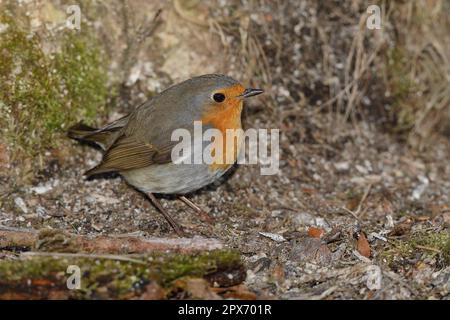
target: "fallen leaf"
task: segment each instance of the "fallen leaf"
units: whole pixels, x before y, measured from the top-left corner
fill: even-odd
[[[245,285],[241,284],[242,285],[231,286],[233,287],[221,288],[212,288],[211,290],[227,299],[251,300],[255,300],[257,298],[256,294],[248,290],[248,289]]]
[[[270,23],[271,22],[273,21],[273,16],[270,14],[266,14],[264,17],[266,21]]]
[[[362,232],[360,232],[357,241],[357,251],[363,256],[367,258],[369,258],[371,255],[371,249],[368,241],[364,233]]]
[[[282,265],[278,264],[276,264],[273,269],[272,271],[272,275],[277,282],[279,284],[280,284],[284,283],[285,279],[285,273],[284,268]]]
[[[433,218],[434,218],[442,214],[443,213],[450,212],[450,205],[444,204],[440,205],[436,204],[432,204],[431,206],[430,204],[431,216]]]
[[[385,198],[383,198],[381,202],[382,212],[383,212],[382,215],[393,215],[394,213],[394,207],[391,201]]]
[[[348,200],[347,201],[345,206],[348,210],[353,211],[354,211],[358,208],[360,201],[360,197],[353,197]]]
[[[309,227],[308,231],[308,235],[311,237],[315,238],[319,238],[320,240],[324,234],[324,230],[320,228],[313,227]]]
[[[174,287],[182,290],[187,293],[189,299],[194,299],[218,300],[222,298],[214,292],[207,281],[201,278],[183,278],[175,281],[174,283]]]
[[[301,191],[306,194],[309,195],[313,195],[317,193],[317,190],[310,188],[302,188]]]
[[[392,236],[401,236],[407,233],[411,230],[413,223],[414,222],[410,219],[406,219],[406,220],[395,225],[393,230],[387,235]]]
[[[422,222],[430,220],[430,217],[428,216],[416,216],[418,217],[414,217],[414,220],[418,222]]]
[[[33,286],[44,286],[51,287],[55,285],[55,283],[54,282],[47,279],[41,279],[37,278],[39,279],[32,279],[31,282]]]
[[[160,300],[165,298],[166,297],[166,293],[164,289],[159,285],[155,282],[153,281],[145,287],[145,291],[143,293],[139,298],[142,300]]]

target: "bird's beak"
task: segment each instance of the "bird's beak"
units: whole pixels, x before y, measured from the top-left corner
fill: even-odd
[[[246,98],[258,95],[264,92],[264,90],[260,89],[249,88],[245,89],[243,93],[240,95],[242,98]]]

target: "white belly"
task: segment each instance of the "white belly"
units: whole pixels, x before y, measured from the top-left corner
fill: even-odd
[[[185,194],[199,189],[211,183],[224,174],[229,168],[221,170],[211,170],[206,164],[178,164],[168,163],[170,164],[154,165],[143,168],[122,172],[121,174],[127,182],[143,192],[167,194]]]

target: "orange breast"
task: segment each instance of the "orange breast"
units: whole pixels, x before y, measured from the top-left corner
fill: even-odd
[[[242,128],[241,121],[241,114],[243,106],[243,99],[235,98],[245,90],[241,85],[235,85],[223,91],[227,97],[226,105],[211,108],[202,118],[202,122],[204,125],[209,124],[222,132],[222,149],[219,145],[214,148],[219,154],[214,154],[214,151],[211,155],[216,160],[209,166],[211,170],[224,169],[228,168],[236,161],[242,138],[242,130],[237,130]],[[227,143],[227,129],[235,130],[236,135],[232,137],[234,141]]]

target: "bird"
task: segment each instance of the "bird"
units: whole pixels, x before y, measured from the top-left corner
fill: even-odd
[[[216,181],[232,167],[239,153],[239,139],[228,144],[224,142],[212,152],[215,157],[231,157],[231,161],[217,161],[210,163],[176,163],[173,158],[172,151],[179,141],[172,141],[172,133],[177,129],[183,129],[190,133],[194,133],[195,122],[201,122],[203,132],[208,129],[218,129],[226,139],[226,129],[242,129],[241,116],[245,99],[264,93],[263,89],[246,88],[241,83],[229,76],[221,74],[206,74],[188,79],[170,87],[134,108],[129,114],[100,128],[93,128],[80,122],[68,129],[68,136],[73,139],[95,144],[104,151],[101,163],[84,173],[89,177],[104,173],[115,172],[122,176],[126,183],[145,194],[157,209],[161,212],[178,236],[185,236],[182,228],[162,206],[154,194],[175,195],[186,204],[197,212],[205,212],[185,196]],[[207,146],[203,140],[200,145],[202,152]],[[190,152],[196,152],[194,147]]]

